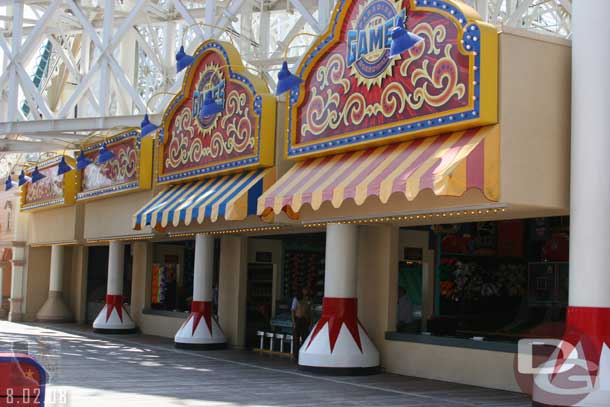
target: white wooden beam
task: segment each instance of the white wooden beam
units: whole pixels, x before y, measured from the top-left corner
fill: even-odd
[[[192,28],[200,37],[201,41],[205,41],[206,37],[204,32],[201,26],[197,25],[195,18],[191,15],[187,7],[183,4],[181,0],[173,0],[173,3],[176,10],[183,17],[185,21],[189,26],[193,26]],[[184,32],[183,35],[184,37]]]
[[[22,2],[14,2],[12,9],[13,14],[11,55],[9,56],[8,77],[9,82],[8,87],[8,103],[9,103],[7,115],[9,120],[13,121],[16,120],[18,107],[18,90],[17,75],[15,65],[16,59],[21,49],[21,35],[24,6]],[[3,86],[0,79],[0,90]]]
[[[22,88],[27,97],[31,98],[35,104],[29,106],[31,111],[35,111],[37,106],[40,111],[45,119],[50,119],[54,117],[50,110],[46,101],[40,92],[36,87],[27,73],[26,73],[21,64],[16,64],[15,66],[19,77]]]
[[[309,11],[305,6],[300,0],[289,0],[290,2],[300,14],[304,17],[306,21],[313,29],[319,35],[323,30],[323,28],[319,22]]]
[[[131,115],[129,116],[119,116],[93,117],[69,119],[59,119],[32,121],[6,122],[0,122],[0,135],[17,134],[26,134],[32,137],[44,137],[57,136],[57,134],[65,132],[89,132],[99,130],[106,130],[115,127],[123,126],[134,127],[139,127],[142,120],[142,115]],[[162,119],[160,114],[149,115],[153,121],[158,122]]]
[[[100,106],[98,112],[99,116],[104,116],[108,115],[111,96],[110,72],[109,61],[105,58],[101,58],[100,77],[98,85],[98,98]],[[114,6],[114,0],[104,0],[104,20],[102,34],[102,43],[98,46],[101,56],[105,56],[107,50],[110,50],[110,43],[112,38]]]
[[[205,23],[209,25],[214,25],[216,17],[216,0],[206,0],[205,7]],[[213,33],[213,27],[205,27],[205,38],[211,38]]]

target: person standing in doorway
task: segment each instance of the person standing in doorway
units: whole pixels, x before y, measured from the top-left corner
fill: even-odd
[[[291,310],[293,329],[293,340],[295,344],[295,353],[294,358],[298,361],[298,356],[301,345],[304,342],[308,335],[309,329],[311,325],[312,307],[311,300],[307,288],[303,288],[301,292],[298,291],[292,301]]]
[[[398,323],[397,331],[405,331],[413,321],[413,308],[412,303],[406,292],[404,288],[399,286],[398,295],[398,313],[397,317]]]

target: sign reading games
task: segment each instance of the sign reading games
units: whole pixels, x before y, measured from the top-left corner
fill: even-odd
[[[58,165],[61,160],[62,156],[58,156],[38,164],[37,165],[40,173],[45,177],[34,183],[28,182],[21,187],[21,203],[20,207],[22,211],[28,211],[68,206],[74,204],[77,187],[80,181],[80,172],[72,170],[62,175],[57,175]],[[75,160],[71,157],[65,156],[66,161],[71,167],[75,167]],[[31,178],[34,166],[24,169],[26,175]]]
[[[139,129],[129,129],[101,142],[89,145],[83,148],[84,155],[92,161],[82,172],[81,192],[77,193],[77,200],[86,200],[142,190],[151,188],[152,177],[152,137],[141,138]],[[108,150],[115,154],[112,159],[102,164],[98,163],[97,159],[100,149],[105,142]]]
[[[296,72],[305,81],[299,90],[290,92],[288,101],[286,156],[291,157],[305,157],[399,141],[490,124],[497,122],[497,74],[498,42],[496,29],[480,21],[475,11],[460,2],[448,0],[342,0],[336,6],[328,31],[318,38],[303,59]],[[390,58],[391,34],[398,18],[407,19],[409,29],[425,40],[396,58]]]
[[[160,133],[157,159],[158,183],[173,183],[210,175],[273,165],[275,126],[275,97],[269,93],[268,85],[258,76],[249,72],[244,66],[235,48],[230,44],[211,40],[202,44],[194,54],[196,60],[187,69],[180,94],[173,99],[163,117],[163,128]],[[211,92],[214,102],[222,108],[221,112],[209,117],[199,115],[207,92]]]

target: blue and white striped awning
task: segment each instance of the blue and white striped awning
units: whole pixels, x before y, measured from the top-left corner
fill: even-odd
[[[171,185],[159,193],[138,211],[133,215],[133,228],[139,230],[142,225],[149,225],[157,229],[164,228],[169,225],[177,226],[181,224],[188,226],[194,220],[201,224],[206,218],[213,222],[223,217],[227,220],[243,220],[249,215],[256,214],[257,200],[260,196],[274,181],[274,171],[270,169],[260,169],[238,173],[186,183]]]

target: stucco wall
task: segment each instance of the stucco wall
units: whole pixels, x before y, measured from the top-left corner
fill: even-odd
[[[143,227],[141,231],[132,230],[132,216],[153,197],[152,191],[145,191],[92,201],[84,203],[84,239],[97,239],[121,236],[129,236],[150,233],[151,231],[149,227]]]
[[[160,336],[169,338],[173,338],[188,314],[185,314],[183,318],[175,316],[166,316],[145,314],[141,314],[139,317],[138,326],[142,332],[146,334]]]
[[[50,274],[51,246],[45,246],[41,247],[28,247],[28,260],[26,266],[27,284],[26,301],[25,320],[32,321],[36,319],[36,315],[46,300],[48,296]],[[64,258],[62,288],[64,301],[74,314],[75,310],[75,280],[73,277],[73,247],[67,246],[64,249]]]
[[[500,36],[499,74],[499,115],[501,139],[501,201],[517,204],[560,208],[567,211],[569,204],[571,70],[571,48],[569,42],[518,30],[505,30]]]
[[[69,242],[73,242],[81,238],[82,230],[82,207],[78,205],[67,207],[45,210],[30,213],[28,240],[29,244],[45,244]]]
[[[243,347],[245,343],[246,307],[247,273],[247,238],[231,236],[221,238],[220,266],[219,283],[219,305],[218,312],[219,322],[227,338],[229,345],[236,347]]]

